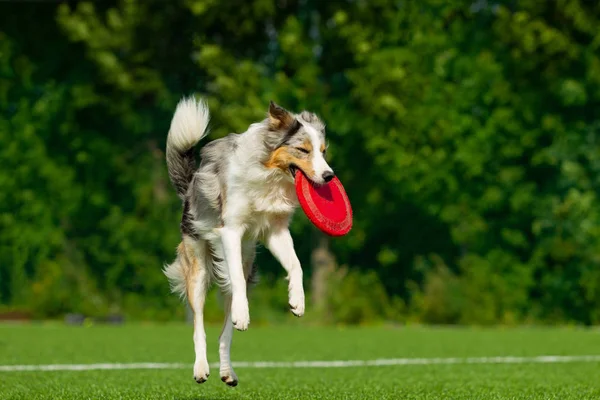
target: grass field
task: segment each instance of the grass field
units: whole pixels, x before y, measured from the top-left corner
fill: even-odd
[[[226,387],[219,379],[218,368],[212,367],[209,381],[199,386],[192,378],[193,352],[190,327],[183,325],[144,325],[69,327],[53,324],[27,324],[23,325],[0,325],[0,366],[24,365],[115,363],[187,363],[190,367],[169,369],[64,371],[0,371],[0,399],[294,399],[437,399],[585,399],[600,398],[600,362],[576,361],[558,363],[468,364],[443,364],[364,366],[340,368],[263,368],[241,367],[235,368],[241,383],[235,388]],[[235,332],[232,354],[233,361],[278,361],[365,360],[399,358],[493,357],[498,356],[530,357],[544,355],[600,355],[600,331],[579,329],[522,328],[516,329],[402,328],[314,328],[295,324],[289,327],[252,327],[246,332]],[[208,327],[209,363],[217,362],[219,327]]]

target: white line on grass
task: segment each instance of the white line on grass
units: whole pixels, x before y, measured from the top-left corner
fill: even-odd
[[[25,371],[78,371],[99,370],[103,370],[152,369],[178,369],[188,367],[188,364],[168,363],[99,363],[95,364],[60,364],[38,365],[0,365],[0,372]]]
[[[592,362],[600,362],[600,355],[557,356],[553,355],[542,355],[544,356],[522,357],[509,356],[503,357],[480,357],[458,358],[401,358],[366,360],[310,361],[282,362],[271,361],[255,362],[233,362],[233,367],[242,368],[332,368],[411,365],[438,365],[461,364],[492,364],[559,363]],[[39,365],[0,365],[0,372],[31,371],[77,371],[100,370],[180,369],[191,367],[191,365],[180,363],[100,363],[96,364],[61,364]],[[218,368],[218,364],[211,364],[213,368]]]

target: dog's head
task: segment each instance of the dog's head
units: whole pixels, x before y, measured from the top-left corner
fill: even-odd
[[[301,170],[307,178],[317,184],[324,184],[334,178],[334,172],[325,160],[326,153],[325,132],[325,126],[315,114],[305,111],[296,116],[273,102],[269,105],[267,146],[270,150],[269,158],[265,164],[267,168],[277,168],[290,175],[293,179],[297,170]]]

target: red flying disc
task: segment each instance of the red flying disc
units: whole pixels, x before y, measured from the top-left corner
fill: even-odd
[[[325,233],[331,236],[342,236],[348,233],[352,226],[352,211],[349,199],[339,179],[335,177],[329,182],[323,185],[318,186],[313,183],[302,172],[298,170],[295,176],[295,186],[298,199],[303,210],[309,219],[314,225]]]

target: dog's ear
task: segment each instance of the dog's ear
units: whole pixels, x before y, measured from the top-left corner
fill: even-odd
[[[269,125],[271,129],[276,130],[286,130],[290,128],[294,122],[295,118],[290,112],[278,105],[272,101],[270,101],[268,116],[269,118]]]

